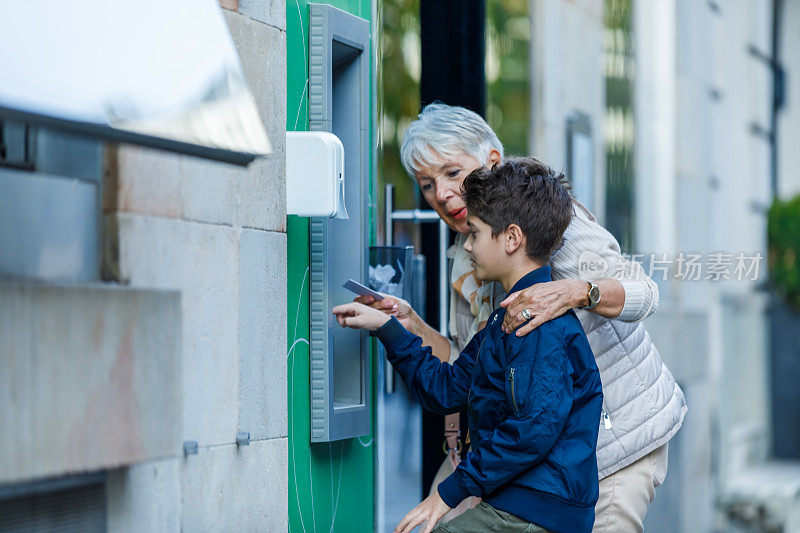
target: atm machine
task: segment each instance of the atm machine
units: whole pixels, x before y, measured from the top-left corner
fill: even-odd
[[[325,4],[309,4],[309,132],[287,132],[287,213],[310,217],[310,320],[311,443],[321,443],[369,435],[371,422],[370,341],[366,331],[340,328],[330,311],[335,304],[351,300],[353,295],[341,285],[350,278],[364,282],[368,274],[369,223],[370,31],[367,21]]]
[[[325,4],[309,4],[309,132],[287,132],[287,212],[310,217],[311,407],[311,442],[321,443],[363,436],[370,432],[372,396],[370,368],[376,369],[375,426],[375,531],[391,531],[409,510],[418,504],[422,496],[422,410],[387,363],[380,343],[370,359],[370,340],[366,332],[340,328],[329,310],[336,303],[352,300],[353,295],[341,286],[350,278],[411,301],[416,309],[424,309],[424,259],[414,257],[412,247],[394,246],[392,229],[395,221],[438,222],[441,241],[439,261],[445,262],[447,228],[433,211],[392,211],[392,188],[387,188],[386,220],[387,236],[385,246],[369,248],[369,169],[370,41],[369,24],[364,20]],[[446,334],[446,305],[438,320]],[[446,282],[440,280],[441,296],[447,297]]]

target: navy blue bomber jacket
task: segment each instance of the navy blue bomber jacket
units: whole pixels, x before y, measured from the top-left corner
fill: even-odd
[[[598,495],[598,475],[596,449],[602,401],[601,383],[594,357],[578,318],[573,311],[545,323],[524,337],[504,333],[501,328],[505,310],[499,307],[489,318],[486,327],[474,336],[454,364],[441,363],[421,341],[393,318],[374,333],[386,347],[388,358],[425,409],[442,414],[468,409],[471,449],[454,473],[438,485],[439,494],[447,505],[454,507],[468,495],[478,496],[491,505],[553,532],[591,532]],[[544,266],[529,273],[516,283],[510,293],[551,279],[550,266]]]

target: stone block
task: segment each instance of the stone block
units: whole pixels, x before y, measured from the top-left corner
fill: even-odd
[[[662,301],[657,312],[646,320],[646,327],[664,362],[678,382],[706,379],[709,372],[709,317],[707,311],[695,311],[675,306],[675,302]]]
[[[711,173],[702,172],[697,176],[679,174],[677,178],[678,200],[677,204],[678,238],[678,249],[686,251],[700,251],[712,249],[710,238],[712,224],[710,208],[712,201],[712,189],[707,176]]]
[[[566,76],[560,80],[552,80],[552,83],[560,83],[564,101],[561,113],[565,116],[577,110],[592,116],[594,134],[597,139],[601,132],[599,118],[603,118],[605,86],[603,27],[603,21],[590,16],[586,11],[564,4],[564,13],[561,30],[563,35],[581,35],[581,39],[564,39],[563,46],[550,46],[549,53],[561,55],[559,59],[564,66]]]
[[[287,239],[285,234],[257,230],[243,229],[240,234],[239,251],[239,380],[239,431],[249,431],[252,440],[287,436],[287,352],[286,267]]]
[[[577,0],[575,3],[579,8],[583,10],[592,18],[596,20],[599,24],[603,24],[603,18],[604,6],[602,2],[598,2],[594,0]]]
[[[772,106],[772,73],[768,64],[753,57],[749,57],[749,63],[747,66],[747,70],[744,74],[749,81],[750,90],[748,95],[749,99],[748,105],[749,111],[746,115],[752,124],[758,124],[762,129],[766,130],[770,129]],[[762,134],[759,137],[760,142],[765,146],[769,146],[769,139]],[[769,54],[769,47],[765,53]]]
[[[181,526],[183,531],[212,531],[217,530],[240,531],[288,531],[288,439],[282,438],[254,442],[247,446],[230,445],[200,449],[197,455],[188,456],[184,459],[182,469],[182,498],[183,504]]]
[[[676,24],[680,31],[678,45],[676,51],[676,66],[679,73],[690,77],[707,88],[710,84],[715,51],[712,45],[713,34],[708,30],[711,26],[712,18],[716,17],[709,8],[707,2],[698,2],[691,0],[677,0],[675,6]]]
[[[682,427],[669,443],[668,454],[668,472],[664,483],[656,489],[656,498],[648,510],[644,523],[644,530],[653,533],[664,533],[676,531],[699,533],[713,531],[715,495],[715,488],[712,482],[713,440],[712,436],[713,416],[711,397],[711,387],[708,381],[693,383],[681,383],[689,408],[685,417]]]
[[[0,286],[0,414],[0,483],[116,467],[154,458],[175,455],[179,452],[181,419],[180,374],[181,333],[180,296],[174,292],[132,289],[99,285],[75,286],[33,285],[4,282]]]
[[[736,532],[763,531],[782,531],[791,532],[800,531],[800,465],[795,461],[769,461],[744,470],[730,478],[722,489],[719,503],[724,512],[726,520],[725,530]]]
[[[180,458],[173,458],[164,460],[141,463],[125,468],[108,471],[106,486],[107,507],[107,525],[109,533],[136,533],[144,531],[175,532],[180,531],[181,496],[180,477]]]
[[[155,149],[125,144],[105,146],[105,184],[103,192],[103,207],[105,211],[119,211],[141,213],[173,218],[181,217],[181,183],[182,161],[188,157]]]
[[[261,118],[273,148],[272,154],[251,164],[248,174],[244,176],[237,194],[240,216],[240,225],[276,231],[285,231],[286,218],[285,181],[285,145],[287,88],[286,53],[286,32],[229,12],[226,18],[243,67],[244,73],[261,114]],[[284,4],[270,0],[271,4]],[[281,21],[285,17],[280,9]]]
[[[796,172],[800,165],[800,150],[796,150],[797,142],[800,137],[800,90],[791,90],[789,86],[797,84],[788,80],[796,80],[800,75],[800,32],[781,31],[778,45],[780,50],[780,60],[785,71],[786,79],[785,103],[777,118],[778,135],[776,136],[778,156],[779,196],[783,199],[788,199],[800,193],[800,172]],[[785,21],[800,21],[800,2],[783,2],[781,6],[782,10],[781,18]]]
[[[109,150],[106,159],[106,181],[104,193],[104,211],[128,212],[220,224],[237,225],[273,230],[285,230],[285,138],[283,134],[276,138],[271,133],[270,140],[273,145],[273,154],[257,160],[245,168],[223,163],[141,147],[122,146]]]
[[[713,400],[714,394],[713,388],[709,380],[694,383],[681,383],[689,407],[681,429],[674,440],[676,455],[680,455],[680,460],[673,472],[675,476],[673,480],[681,499],[682,531],[711,531],[714,518],[714,492],[713,481],[715,453],[713,432],[714,422]]]
[[[238,12],[243,15],[282,30],[286,32],[286,2],[279,0],[239,0]]]
[[[772,42],[771,43],[773,29],[772,22],[772,14],[775,4],[764,0],[760,0],[732,6],[731,11],[731,17],[736,21],[737,25],[746,25],[747,29],[747,33],[746,40],[755,46],[766,53],[770,53]],[[780,14],[785,17],[787,13]],[[792,19],[784,18],[784,20],[794,20]]]
[[[118,228],[119,268],[120,277],[134,286],[168,288],[180,291],[182,296],[183,340],[182,373],[184,410],[182,440],[196,440],[202,444],[234,443],[238,424],[239,385],[238,380],[238,232],[237,228],[134,215],[121,214],[115,217]]]
[[[684,134],[676,136],[676,154],[678,171],[682,174],[698,179],[707,179],[712,169],[708,155],[713,153],[711,133],[711,125],[712,103],[709,97],[707,85],[685,74],[679,74],[677,78],[677,126]]]
[[[236,11],[239,7],[239,1],[237,0],[219,0],[221,7],[232,11]]]
[[[719,340],[720,360],[718,370],[719,394],[718,401],[720,433],[724,446],[730,453],[730,457],[723,457],[725,467],[730,468],[739,463],[749,464],[756,458],[762,458],[767,454],[770,430],[768,363],[768,327],[764,310],[768,302],[766,294],[753,292],[738,294],[720,291],[717,327],[710,332]],[[741,452],[732,452],[737,447]],[[736,456],[746,458],[737,460]]]
[[[564,100],[561,84],[569,78],[565,73],[564,52],[558,47],[548,46],[548,43],[556,42],[563,36],[564,26],[563,2],[536,2],[532,4],[533,18],[532,36],[533,44],[531,55],[532,65],[532,95],[531,116],[537,128],[546,128],[546,125],[560,122],[563,114]],[[535,75],[539,73],[548,73],[545,75]],[[541,147],[533,146],[540,151]]]
[[[537,124],[532,155],[541,159],[554,168],[561,169],[566,167],[566,148],[564,140],[566,137],[566,118],[564,121],[550,122],[541,122]]]
[[[239,212],[240,203],[237,199],[238,189],[246,179],[246,174],[259,164],[255,162],[245,169],[222,163],[212,162],[196,159],[184,158],[181,168],[180,179],[181,216],[185,219],[204,223],[238,225],[242,219]],[[258,226],[253,219],[245,223]],[[263,199],[263,195],[254,190],[254,194]]]

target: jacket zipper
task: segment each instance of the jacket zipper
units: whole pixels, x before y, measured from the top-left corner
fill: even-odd
[[[509,378],[511,390],[512,402],[514,410],[516,416],[518,413],[518,409],[515,396],[515,384],[514,386],[515,370],[513,366],[509,370]]]
[[[478,352],[477,352],[475,361],[476,365],[477,365],[482,348],[486,340],[485,336],[484,338],[479,346]]]
[[[601,419],[603,422],[606,430],[611,430],[612,426],[609,415],[608,414],[605,409],[604,407],[601,412]]]

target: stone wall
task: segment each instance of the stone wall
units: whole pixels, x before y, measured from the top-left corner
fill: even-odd
[[[198,453],[145,462],[110,472],[108,480],[108,522],[110,531],[159,531],[233,529],[248,531],[287,529],[286,286],[285,134],[286,115],[286,42],[284,2],[275,0],[223,2],[227,22],[274,151],[244,168],[136,147],[122,146],[107,150],[104,195],[104,276],[132,287],[178,291],[181,296],[182,341],[179,432],[183,441],[197,441]],[[238,432],[250,432],[250,445],[236,446]]]
[[[177,292],[130,289],[104,285],[25,283],[0,281],[0,428],[0,488],[14,483],[118,467],[140,461],[175,456],[180,448],[178,425],[180,421],[180,298]]]

